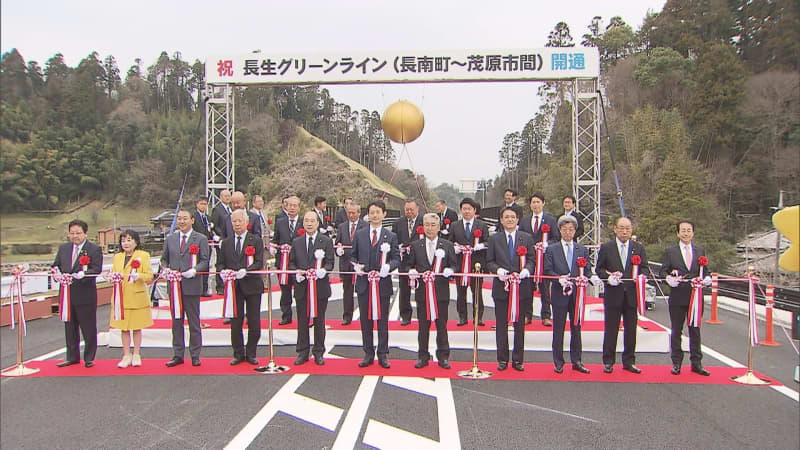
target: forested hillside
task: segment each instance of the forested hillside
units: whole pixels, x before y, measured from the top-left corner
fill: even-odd
[[[770,226],[771,208],[776,206],[780,189],[790,205],[800,202],[800,59],[800,13],[797,1],[669,0],[662,11],[648,15],[636,31],[617,16],[607,21],[595,16],[580,38],[574,37],[568,23],[559,22],[547,37],[547,47],[569,47],[577,44],[598,47],[601,57],[601,82],[608,121],[608,135],[602,129],[602,211],[605,224],[620,212],[608,153],[614,152],[627,212],[638,225],[637,235],[658,258],[666,244],[675,241],[674,222],[683,217],[696,222],[699,241],[710,248],[716,262],[729,262],[734,249],[733,242],[744,235],[743,221],[737,214],[760,214],[751,219],[750,230]],[[494,199],[509,185],[525,193],[544,192],[550,211],[560,212],[560,197],[572,189],[570,86],[547,82],[539,88],[544,101],[538,112],[518,131],[510,132],[498,146],[503,172],[494,182]]]

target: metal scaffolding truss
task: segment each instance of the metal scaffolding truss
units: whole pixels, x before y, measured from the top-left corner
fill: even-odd
[[[234,86],[230,84],[224,85],[208,85],[207,90],[209,98],[206,104],[206,128],[205,155],[206,193],[212,206],[219,202],[219,192],[225,189],[234,189],[235,148]]]
[[[601,236],[600,199],[600,109],[597,78],[578,78],[573,81],[573,122],[572,126],[573,154],[573,189],[577,202],[576,208],[583,214],[585,234],[578,240],[585,245],[599,245]],[[596,262],[596,251],[592,251],[592,259]]]

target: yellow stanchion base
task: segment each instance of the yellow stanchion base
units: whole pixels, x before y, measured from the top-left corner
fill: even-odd
[[[289,369],[289,367],[276,365],[274,361],[270,361],[268,365],[255,368],[253,370],[260,373],[269,374],[277,374],[287,372]]]
[[[3,370],[0,374],[1,376],[10,377],[16,377],[30,375],[36,373],[41,370],[37,368],[32,368],[26,367],[21,363],[13,367]]]
[[[492,376],[492,372],[484,371],[477,368],[477,366],[473,366],[473,368],[469,370],[458,371],[458,376],[463,378],[476,379],[484,379],[488,378]]]
[[[769,381],[764,380],[755,376],[752,370],[748,370],[746,374],[736,377],[731,377],[731,380],[738,383],[752,385],[764,385],[769,384]]]

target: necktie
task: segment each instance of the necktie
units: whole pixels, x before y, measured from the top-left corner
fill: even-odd
[[[308,249],[309,260],[313,260],[313,250],[314,252],[313,245],[313,239],[314,238],[310,237],[308,239],[308,244],[307,251]]]
[[[288,222],[290,222],[290,234],[294,235],[295,231],[295,219],[292,219]]]
[[[241,254],[242,246],[241,248],[242,242],[242,236],[237,236],[237,238],[236,251],[237,255],[241,255]]]
[[[261,222],[262,232],[263,233],[266,229],[266,223],[264,218],[261,212],[259,210],[259,217]]]
[[[627,247],[627,243],[622,243],[620,247],[620,258],[622,263],[622,267],[624,268],[626,267],[627,259],[627,253],[626,249]]]
[[[371,242],[372,247],[375,247],[377,243],[377,229],[373,229],[372,241]]]
[[[201,218],[204,224],[206,230],[208,230],[208,222],[205,214],[201,214]]]
[[[513,264],[515,260],[515,252],[513,236],[512,234],[508,234],[508,243],[509,257],[509,261]]]
[[[571,242],[566,244],[567,248],[567,260],[570,271],[571,272],[572,271],[573,259],[573,250]]]
[[[181,234],[182,236],[180,244],[180,252],[183,253],[185,249],[186,239],[186,234]]]
[[[466,234],[468,240],[471,236],[471,226],[470,222],[466,222]]]
[[[412,232],[413,222],[409,219],[407,219],[408,227],[408,236],[410,237],[412,236]]]
[[[434,253],[435,251],[434,246],[434,242],[429,240],[427,244],[428,249],[427,254],[429,263],[432,267],[433,263]]]
[[[684,252],[683,250],[684,261],[688,270],[692,270],[691,269],[692,258],[691,247],[687,245],[682,245]]]
[[[536,216],[534,216],[533,232],[535,233],[538,231],[539,227],[539,218],[537,214]]]
[[[73,246],[73,250],[71,258],[71,267],[75,265],[79,251],[79,247],[74,245]]]
[[[350,240],[352,244],[352,242],[354,238],[355,228],[356,230],[356,225],[355,223],[351,223],[350,230]]]

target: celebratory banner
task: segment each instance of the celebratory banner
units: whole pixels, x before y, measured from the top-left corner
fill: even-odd
[[[598,78],[600,69],[598,49],[594,47],[549,47],[543,48],[508,49],[424,50],[327,52],[304,52],[296,51],[237,54],[213,54],[206,58],[206,82],[210,84],[296,84],[363,83],[412,81],[420,82],[498,80],[553,80],[579,78]]]

